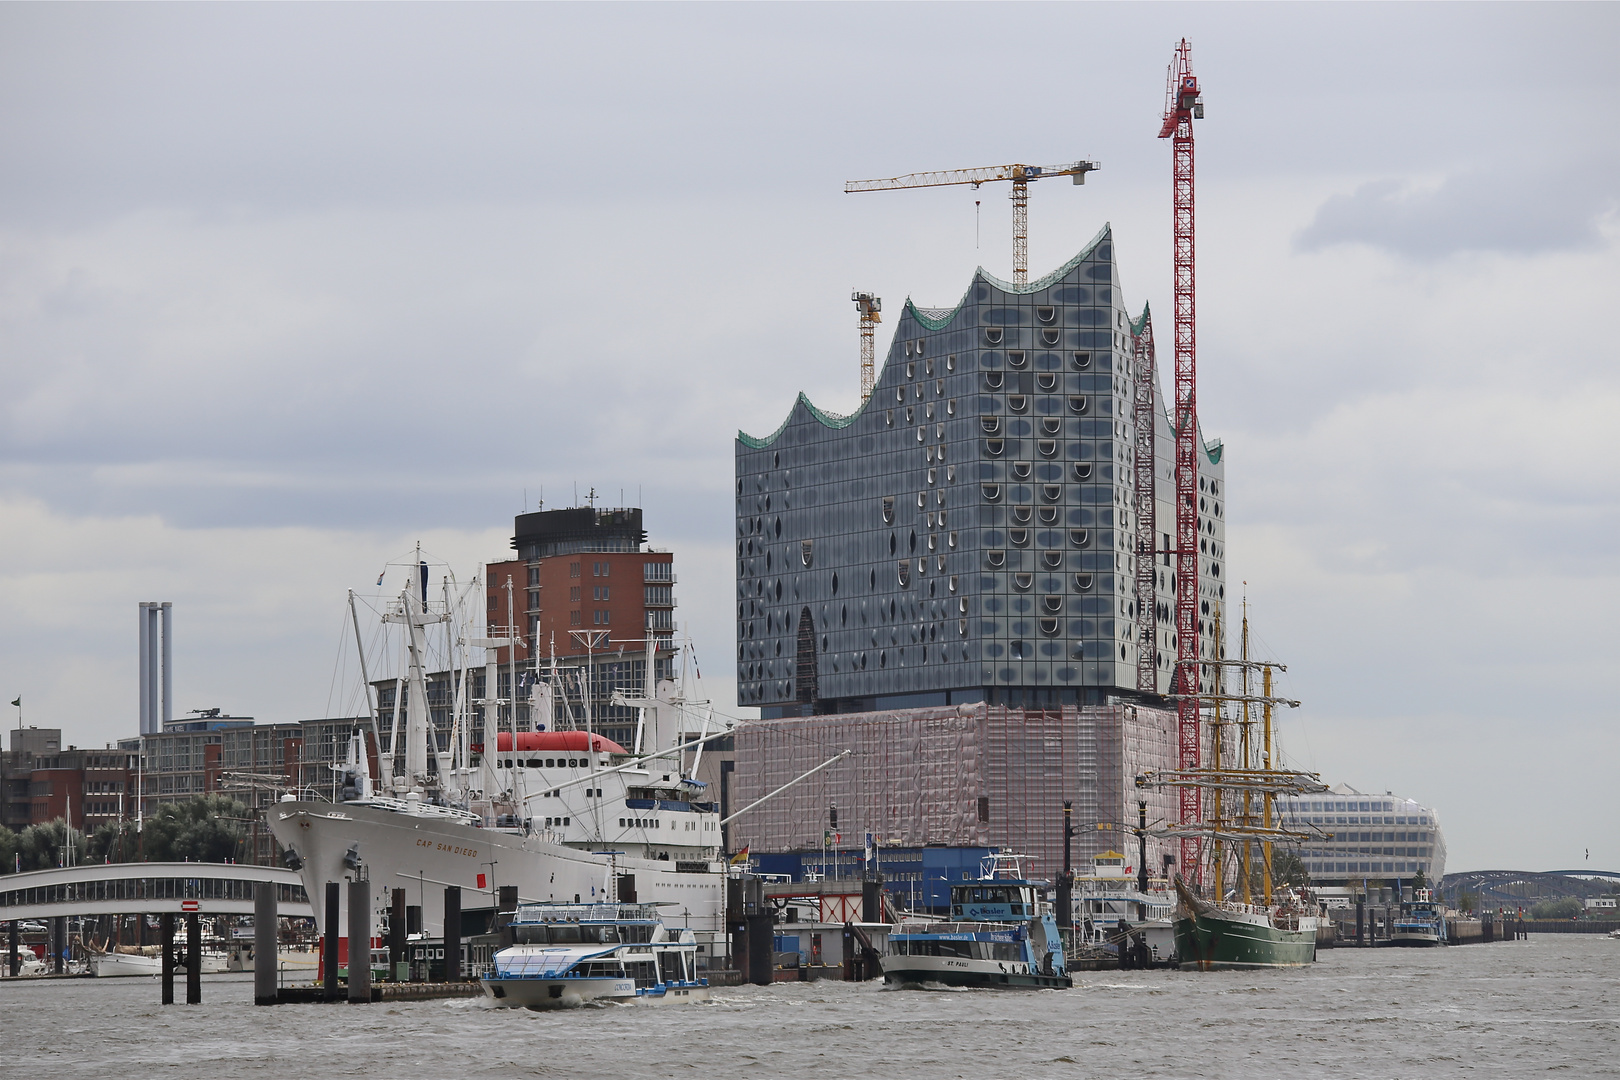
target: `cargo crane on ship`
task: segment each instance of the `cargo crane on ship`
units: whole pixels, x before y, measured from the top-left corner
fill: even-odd
[[[849,193],[960,185],[970,185],[976,190],[986,182],[1010,181],[1012,185],[1011,198],[1013,205],[1013,280],[1015,284],[1027,284],[1027,239],[1028,185],[1036,180],[1064,176],[1071,176],[1075,185],[1083,184],[1087,173],[1100,169],[1100,162],[1081,159],[1068,165],[1052,166],[1010,165],[914,173],[890,178],[847,182],[843,191]]]

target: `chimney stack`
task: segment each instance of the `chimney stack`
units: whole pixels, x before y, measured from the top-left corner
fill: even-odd
[[[139,606],[140,684],[140,734],[159,734],[166,723],[172,719],[172,602],[141,602]]]

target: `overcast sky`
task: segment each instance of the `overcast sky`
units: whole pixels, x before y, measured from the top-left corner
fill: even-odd
[[[733,708],[732,437],[775,429],[800,390],[833,412],[858,404],[858,347],[851,287],[931,307],[955,304],[978,266],[1010,276],[1010,208],[1003,187],[843,195],[843,181],[937,168],[1100,159],[1084,188],[1056,182],[1031,189],[1031,274],[1049,271],[1111,221],[1127,303],[1170,312],[1170,147],[1156,138],[1171,46],[1189,36],[1208,109],[1197,129],[1200,417],[1227,447],[1229,560],[1269,653],[1288,662],[1286,752],[1329,782],[1412,797],[1439,809],[1453,868],[1620,869],[1615,619],[1620,387],[1612,319],[1620,292],[1616,5],[905,6],[6,5],[0,12],[0,692],[24,698],[25,720],[94,746],[137,730],[137,601],[174,601],[176,703],[283,721],[342,711],[343,601],[420,541],[464,579],[507,551],[512,514],[588,492],[645,506],[653,544],[676,551],[679,605],[715,699]]]

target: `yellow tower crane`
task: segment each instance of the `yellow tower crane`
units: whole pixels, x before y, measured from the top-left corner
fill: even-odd
[[[1027,225],[1028,183],[1050,177],[1071,176],[1075,185],[1084,184],[1086,173],[1100,169],[1100,162],[1083,160],[1064,166],[1046,167],[1017,164],[1002,166],[915,173],[891,178],[847,182],[843,191],[848,193],[957,185],[970,185],[976,189],[985,182],[1011,181],[1013,209],[1013,281],[1019,284],[1027,283]]]
[[[861,342],[861,397],[863,402],[869,398],[874,385],[875,325],[881,321],[881,299],[868,292],[852,291],[852,300],[858,307]]]

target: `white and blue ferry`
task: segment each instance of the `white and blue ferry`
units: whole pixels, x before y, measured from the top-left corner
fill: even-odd
[[[1414,899],[1395,920],[1388,944],[1394,946],[1435,946],[1447,943],[1446,922],[1430,890],[1421,888],[1414,891]]]
[[[1063,945],[1051,907],[1041,899],[1042,883],[1028,879],[1021,870],[1023,857],[1003,851],[985,859],[979,879],[952,886],[950,921],[904,918],[891,930],[888,953],[881,960],[886,984],[921,988],[933,984],[955,987],[1010,989],[1066,989],[1072,987]]]
[[[543,903],[520,906],[512,925],[514,944],[494,954],[494,971],[482,979],[485,992],[497,1005],[541,1010],[575,1007],[593,1002],[692,1003],[709,999],[708,981],[699,977],[696,968],[698,945],[693,930],[665,925],[654,904],[614,903],[587,904]]]

